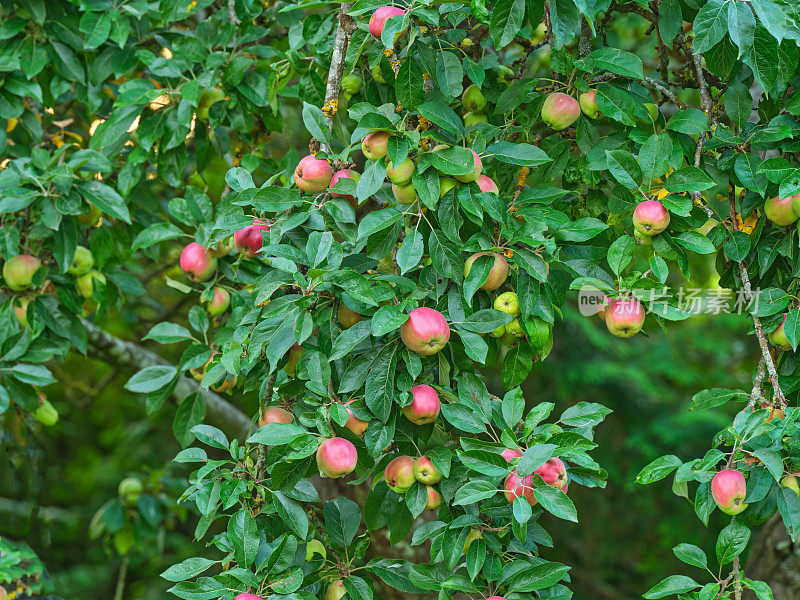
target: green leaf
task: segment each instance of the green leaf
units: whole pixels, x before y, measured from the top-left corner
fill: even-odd
[[[610,246],[607,252],[607,258],[609,265],[617,277],[633,259],[633,251],[635,247],[635,241],[631,236],[623,235],[616,239]]]
[[[723,249],[728,256],[733,260],[737,262],[742,262],[746,257],[750,250],[750,237],[746,232],[740,231],[731,231],[728,238],[723,242]]]
[[[708,116],[699,109],[680,109],[673,115],[667,123],[666,128],[670,130],[689,135],[697,135],[709,129]]]
[[[325,116],[320,108],[307,102],[303,102],[302,118],[305,126],[314,139],[330,145],[330,132],[328,128]]]
[[[537,444],[526,449],[519,461],[516,468],[519,475],[523,477],[534,472],[542,466],[548,460],[552,457],[557,446],[553,444]],[[505,421],[510,424],[514,424],[518,421]]]
[[[648,600],[652,600],[683,593],[688,592],[701,586],[689,577],[681,575],[673,575],[664,579],[658,584],[645,593],[643,597]]]
[[[524,22],[525,16],[525,0],[498,0],[495,4],[490,16],[490,33],[497,49],[503,48],[512,42],[514,38],[519,32]]]
[[[509,349],[503,361],[501,376],[504,388],[509,389],[517,386],[523,383],[527,378],[533,366],[533,354],[531,346],[525,341],[521,342]]]
[[[720,566],[732,562],[734,558],[740,555],[747,545],[750,538],[750,529],[738,521],[733,521],[720,532],[716,545],[716,553]]]
[[[175,582],[193,578],[206,570],[217,562],[204,558],[197,557],[190,558],[167,569],[159,575],[168,581]]]
[[[533,495],[539,502],[543,508],[555,516],[562,519],[574,522],[578,522],[577,511],[572,501],[561,489],[547,485],[533,489]]]
[[[464,505],[473,504],[492,497],[498,491],[495,485],[490,482],[482,480],[472,480],[460,487],[456,492],[454,502],[455,505]]]
[[[344,330],[336,339],[331,350],[330,360],[336,360],[348,355],[359,344],[370,336],[372,332],[372,326],[371,321],[363,320],[349,328]]]
[[[124,386],[127,390],[137,393],[149,393],[160,389],[168,385],[177,375],[177,370],[175,367],[164,365],[147,367],[133,375]]]
[[[784,325],[784,331],[788,340],[791,345],[793,350],[796,350],[799,342],[800,342],[800,309],[793,308],[788,311]]]
[[[603,69],[622,76],[638,80],[644,79],[643,64],[641,59],[633,53],[610,47],[603,47],[592,52],[588,57],[594,64],[596,68]]]
[[[168,240],[180,238],[185,235],[180,229],[171,223],[165,222],[161,222],[152,224],[137,234],[132,243],[132,250],[146,249],[157,243]]]
[[[144,340],[151,339],[161,344],[166,344],[192,339],[192,335],[189,330],[182,326],[174,323],[166,322],[161,322],[151,328],[149,332],[142,338]]]
[[[275,509],[280,517],[288,526],[301,540],[306,538],[308,534],[309,524],[308,518],[301,504],[290,498],[280,491],[273,491]]]
[[[450,133],[463,137],[463,123],[453,109],[443,102],[435,101],[429,101],[419,106],[419,110],[420,114],[432,122]]]
[[[673,146],[672,140],[668,134],[663,133],[651,135],[642,145],[639,152],[638,160],[646,181],[652,182],[654,179],[662,177],[669,169],[669,160],[672,154]]]
[[[455,53],[446,51],[437,53],[436,62],[436,72],[440,90],[446,97],[453,98],[460,96],[463,90],[462,82],[464,75],[462,64],[458,57]],[[421,87],[422,79],[420,72],[420,77],[417,81],[417,85]]]
[[[414,110],[423,102],[425,94],[423,87],[423,73],[418,61],[413,57],[407,57],[400,65],[395,82],[397,99],[403,106],[407,110]]]
[[[629,152],[622,150],[606,150],[606,154],[608,169],[617,181],[629,189],[639,189],[643,176],[642,171],[636,159]]]
[[[540,165],[551,161],[550,157],[539,147],[523,143],[515,143],[500,141],[487,146],[484,156],[491,158],[495,158],[499,161],[520,166],[524,166],[531,167]]]
[[[129,224],[131,223],[130,216],[126,203],[123,199],[117,192],[107,185],[97,180],[94,180],[77,184],[83,196],[90,202],[99,208],[102,212],[119,219]]]
[[[761,461],[776,481],[779,481],[783,473],[783,460],[780,454],[767,448],[757,448],[752,451],[752,454]]]
[[[700,391],[693,396],[689,409],[690,411],[701,410],[705,410],[726,404],[732,400],[746,401],[750,396],[742,390],[729,389],[723,388],[713,388]]]
[[[678,559],[687,564],[701,568],[706,568],[708,563],[707,557],[704,551],[700,548],[694,545],[686,543],[683,543],[673,548],[673,552]]]
[[[690,165],[683,167],[675,172],[666,179],[665,186],[668,191],[672,193],[677,193],[699,191],[703,191],[717,185],[705,172],[696,167]]]
[[[695,52],[703,53],[722,40],[728,28],[728,2],[725,0],[709,0],[701,9],[696,16],[693,23],[695,34],[693,44],[693,48]]]
[[[779,61],[778,56],[778,41],[761,23],[757,23],[755,28],[753,45],[749,52],[745,53],[743,60],[752,70],[759,85],[769,93],[776,87]]]
[[[694,230],[690,230],[682,233],[673,239],[681,246],[691,251],[701,254],[710,254],[716,252],[716,248],[712,242],[704,235]]]
[[[656,458],[639,472],[636,477],[636,482],[640,484],[645,485],[661,480],[669,475],[684,463],[677,456],[671,455]]]

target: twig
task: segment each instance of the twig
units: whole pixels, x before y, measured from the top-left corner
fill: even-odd
[[[323,111],[326,117],[326,122],[329,132],[333,130],[335,116],[338,108],[338,100],[340,92],[346,52],[354,23],[352,18],[347,14],[353,3],[345,3],[341,5],[328,77]],[[326,144],[321,144],[321,149],[328,154],[332,149]]]
[[[127,573],[129,561],[129,556],[127,553],[122,559],[118,575],[115,593],[114,600],[123,600]]]
[[[762,392],[762,386],[765,375],[765,361],[763,355],[759,362],[755,377],[753,386],[748,403],[748,409],[754,409],[756,402],[761,398]]]
[[[680,108],[684,109],[688,108],[686,104],[678,98],[676,94],[675,94],[666,87],[657,81],[651,78],[652,77],[645,76],[644,81],[654,87],[671,100]]]

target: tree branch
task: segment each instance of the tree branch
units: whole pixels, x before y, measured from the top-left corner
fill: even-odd
[[[325,115],[328,129],[333,130],[335,116],[338,109],[338,100],[340,92],[346,52],[354,25],[354,21],[347,13],[353,4],[345,2],[341,5],[329,71],[326,89],[325,102],[322,110]],[[325,152],[329,153],[332,149],[323,143],[320,148]]]
[[[762,393],[762,386],[765,375],[765,361],[763,355],[759,362],[754,381],[754,383],[748,403],[748,408],[752,410],[761,397]]]
[[[156,365],[170,365],[170,363],[156,354],[132,342],[122,340],[106,332],[87,320],[81,321],[87,330],[88,344],[88,355],[101,361],[126,367],[137,370]],[[185,376],[180,376],[172,394],[179,403],[193,393],[199,393],[206,403],[208,420],[224,431],[227,435],[242,439],[248,435],[251,427],[251,422],[244,413],[217,394],[207,389],[201,388],[197,382]]]

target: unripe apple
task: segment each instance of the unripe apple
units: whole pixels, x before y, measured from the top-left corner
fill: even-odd
[[[787,226],[797,221],[799,213],[794,208],[795,199],[800,195],[796,195],[783,198],[777,196],[767,200],[764,206],[764,212],[768,219],[778,226]]]
[[[591,119],[597,119],[601,114],[596,100],[597,90],[590,90],[581,94],[578,101],[582,112]]]
[[[634,234],[635,242],[640,245],[644,246],[648,246],[652,245],[652,238],[651,236],[641,232],[634,228]]]
[[[263,245],[263,237],[261,232],[270,230],[270,226],[260,219],[254,218],[252,224],[245,227],[234,233],[233,239],[235,247],[239,252],[243,252],[247,256],[251,257],[256,255]]]
[[[89,299],[94,297],[94,282],[97,281],[105,285],[107,281],[105,275],[95,270],[92,270],[87,273],[77,278],[76,279],[76,286],[77,290],[82,297]]]
[[[454,188],[458,186],[458,183],[453,179],[449,177],[440,177],[440,193],[439,197],[442,198],[449,191]]]
[[[534,31],[533,36],[531,40],[534,44],[538,43],[544,40],[544,39],[547,34],[547,26],[545,22],[541,22]]]
[[[501,338],[505,335],[506,331],[505,329],[505,325],[501,325],[501,326],[495,329],[489,333],[490,337],[497,338]]]
[[[792,473],[794,474],[789,474],[782,478],[780,482],[780,486],[785,486],[793,491],[800,497],[800,477],[800,473]]]
[[[509,503],[513,503],[514,500],[519,497],[524,497],[531,506],[538,503],[533,494],[533,473],[521,478],[517,473],[516,468],[507,475],[503,485],[504,494]]]
[[[7,600],[8,596],[8,594],[4,587],[2,586],[0,586],[0,600]]]
[[[473,161],[474,171],[468,174],[464,175],[453,175],[456,179],[462,182],[467,183],[473,182],[478,180],[481,174],[482,168],[482,162],[478,154],[473,150],[469,149],[473,156]]]
[[[55,425],[59,418],[59,413],[51,403],[45,398],[40,397],[39,401],[39,405],[33,414],[34,418],[42,424],[49,427]]]
[[[29,288],[32,284],[32,280],[36,272],[41,266],[41,262],[38,258],[28,255],[18,255],[6,261],[3,267],[3,276],[7,285],[11,290],[18,291]]]
[[[75,276],[84,275],[93,268],[94,264],[93,256],[90,250],[82,246],[77,246],[75,252],[71,265],[68,270],[69,273]]]
[[[542,477],[545,483],[550,486],[562,489],[562,491],[566,491],[567,479],[567,472],[566,467],[561,459],[557,457],[552,457],[545,462],[542,466],[535,470],[535,473]]]
[[[768,334],[769,342],[774,346],[782,350],[787,351],[792,350],[792,346],[786,335],[785,329],[785,325],[787,314],[785,314],[781,323],[778,328]]]
[[[370,160],[378,160],[386,156],[388,152],[388,140],[391,136],[390,132],[381,131],[377,131],[366,135],[362,142],[362,151],[365,157]]]
[[[659,202],[655,200],[647,200],[640,203],[635,209],[632,217],[634,228],[645,235],[653,236],[661,233],[668,227],[670,220],[670,215],[666,208]]]
[[[711,487],[712,496],[715,502],[722,512],[731,516],[739,514],[747,508],[748,504],[743,502],[746,495],[746,484],[745,479],[742,473],[736,470],[728,469],[716,473],[712,480]]]
[[[350,179],[356,182],[358,182],[360,178],[360,174],[353,170],[349,169],[343,169],[334,173],[330,182],[330,187],[333,188],[340,179]],[[340,197],[347,200],[353,207],[357,206],[357,197],[348,194],[344,194],[336,192],[330,194],[334,197]]]
[[[541,113],[543,121],[553,129],[557,130],[561,130],[565,129],[574,123],[578,118],[581,111],[578,101],[563,93],[558,92],[549,94],[542,106]]]
[[[182,251],[179,263],[180,269],[189,279],[195,282],[200,282],[205,281],[213,276],[217,268],[217,259],[212,256],[205,248],[196,242],[191,242]]]
[[[125,505],[130,506],[135,506],[143,492],[144,487],[142,481],[136,477],[128,477],[121,481],[118,487],[118,495]]]
[[[468,112],[463,115],[463,120],[465,127],[468,127],[476,125],[479,123],[489,123],[488,118],[486,114],[481,112]]]
[[[471,270],[472,265],[478,257],[486,255],[490,256],[494,255],[494,262],[486,282],[481,285],[480,289],[491,291],[496,290],[504,284],[507,278],[509,270],[508,264],[504,256],[498,253],[486,252],[478,252],[469,257],[465,263],[464,276],[466,278]]]
[[[468,549],[475,540],[484,538],[483,537],[482,533],[479,529],[471,528],[465,540],[463,550],[464,554],[468,553]]]
[[[409,205],[418,200],[417,192],[413,185],[414,184],[398,185],[393,183],[391,187],[394,196],[398,204]]]
[[[438,470],[430,459],[425,456],[421,456],[416,461],[414,465],[414,474],[417,480],[427,485],[432,485],[439,482],[442,478],[442,473]]]
[[[409,405],[402,407],[402,412],[413,424],[422,425],[434,422],[439,416],[441,405],[438,394],[431,386],[424,384],[413,386],[410,390],[413,400]]]
[[[505,333],[514,337],[519,338],[524,337],[525,333],[517,317],[511,321],[505,325]]]
[[[337,316],[340,323],[344,329],[348,329],[357,323],[363,320],[363,316],[350,309],[342,302],[340,302],[337,312]]]
[[[270,423],[291,424],[294,420],[293,414],[278,406],[267,406],[262,412],[259,419],[259,426],[264,426]]]
[[[405,493],[415,481],[414,470],[415,461],[412,457],[403,455],[395,458],[386,466],[384,473],[384,479],[389,488],[398,493]]]
[[[379,64],[372,67],[370,71],[373,78],[376,82],[384,84],[387,82],[382,72]]]
[[[336,580],[329,584],[324,595],[324,600],[339,600],[347,593],[346,589],[342,580]]]
[[[341,80],[341,89],[352,96],[359,93],[362,87],[363,83],[361,79],[357,76],[352,74],[348,74],[343,76]]]
[[[301,159],[294,172],[294,182],[300,189],[309,194],[317,194],[323,191],[329,186],[333,173],[331,166],[326,160],[318,159],[313,155],[309,155]]]
[[[482,112],[489,102],[487,100],[479,88],[474,84],[470,84],[464,91],[461,98],[462,104],[466,112]]]
[[[355,446],[349,441],[343,438],[335,437],[324,440],[318,447],[316,453],[316,461],[321,474],[331,478],[337,478],[350,473],[355,469],[358,458],[357,452]]]
[[[387,21],[393,17],[399,17],[405,15],[405,11],[397,7],[391,6],[384,6],[377,9],[372,15],[369,22],[369,32],[375,39],[380,40],[384,28]],[[409,28],[407,28],[401,33],[401,37],[407,34]]]
[[[431,510],[435,510],[441,507],[443,499],[440,493],[434,488],[430,486],[426,486],[427,494],[427,501],[424,509]]]
[[[305,349],[295,342],[290,349],[287,364],[283,368],[284,372],[290,377],[295,375],[297,365],[301,356],[305,353]]]
[[[221,383],[211,385],[210,389],[215,392],[225,392],[235,387],[238,381],[238,377],[236,375],[226,374],[226,376]]]
[[[362,437],[368,427],[369,422],[356,417],[352,410],[347,406],[356,400],[350,400],[344,404],[348,414],[348,418],[345,427],[347,428],[357,436]]]
[[[213,290],[213,295],[206,308],[207,312],[213,317],[221,315],[227,310],[230,305],[230,292],[227,290],[216,285]]]
[[[618,337],[631,337],[637,333],[642,329],[645,319],[645,312],[641,303],[636,298],[625,300],[620,299],[612,302],[606,310],[606,314],[605,319],[608,330],[614,335]]]
[[[224,91],[218,87],[214,87],[210,89],[204,89],[200,97],[196,114],[199,121],[207,122],[209,117],[209,108],[215,103],[224,99],[225,95]]]
[[[408,320],[401,326],[401,338],[406,347],[415,352],[422,355],[432,355],[438,353],[448,342],[450,335],[450,329],[444,316],[439,311],[426,307],[420,307],[410,311]]]
[[[485,175],[481,175],[478,179],[477,184],[478,182],[479,187],[483,193],[492,193],[499,194],[499,188],[495,182],[492,179]]]
[[[87,201],[89,208],[89,212],[77,215],[78,220],[84,225],[91,227],[97,226],[101,222],[103,213],[97,206],[92,203]]]
[[[214,247],[209,249],[208,251],[211,256],[218,258],[228,255],[234,248],[234,240],[233,235],[223,240],[220,240]]]
[[[796,194],[789,197],[792,199],[792,206],[794,213],[800,216],[800,194]],[[737,196],[740,195],[741,189],[737,187],[736,192]]]
[[[415,170],[415,165],[412,159],[407,157],[402,163],[395,168],[389,159],[387,163],[386,172],[387,177],[393,184],[402,185],[406,185],[410,183],[413,174]]]
[[[306,561],[316,560],[314,554],[320,555],[323,561],[327,558],[327,552],[325,547],[322,542],[316,539],[311,539],[306,545]]]
[[[523,454],[523,452],[519,450],[506,448],[500,455],[508,462],[512,462],[513,459],[521,457]]]
[[[21,327],[28,327],[29,325],[27,314],[27,310],[32,298],[26,296],[25,298],[15,299],[12,304],[13,311],[18,322]]]
[[[510,315],[519,315],[520,311],[518,297],[515,292],[504,292],[495,298],[493,305],[495,309]]]

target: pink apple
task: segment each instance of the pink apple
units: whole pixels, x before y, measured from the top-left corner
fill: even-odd
[[[654,236],[664,231],[670,223],[670,217],[669,213],[661,203],[655,200],[647,200],[640,203],[634,211],[632,219],[635,229],[641,233],[650,236]]]
[[[346,407],[356,400],[350,400],[344,404],[348,414],[348,419],[345,425],[345,427],[360,437],[363,436],[368,426],[369,422],[356,417],[350,408]]]
[[[329,584],[324,595],[324,600],[339,600],[347,593],[346,589],[342,580],[341,579],[332,582]]]
[[[592,119],[597,119],[600,115],[600,111],[596,100],[597,90],[590,90],[579,95],[579,104],[582,111],[585,115]]]
[[[507,462],[511,462],[514,458],[518,458],[522,456],[523,452],[519,450],[506,448],[501,454],[501,455]]]
[[[505,496],[509,503],[513,503],[516,498],[523,497],[527,500],[530,505],[538,503],[533,494],[533,473],[521,478],[515,469],[509,473],[504,482],[503,488]]]
[[[405,493],[415,481],[414,468],[415,461],[412,457],[403,455],[395,458],[388,464],[384,471],[384,479],[389,488],[398,493]]]
[[[263,243],[262,231],[270,230],[270,226],[259,219],[254,218],[253,223],[234,233],[234,245],[239,252],[245,252],[247,256],[255,256],[262,247]]]
[[[388,155],[388,140],[392,135],[385,131],[377,131],[366,135],[362,142],[362,151],[366,158],[370,160],[378,160]]]
[[[442,479],[442,474],[427,456],[421,456],[415,461],[414,470],[415,478],[423,484],[430,485],[437,483]]]
[[[792,346],[786,335],[785,325],[787,314],[784,314],[781,324],[773,331],[768,334],[769,343],[782,350],[787,351],[791,350]]]
[[[444,316],[439,311],[426,307],[420,307],[410,311],[408,320],[401,326],[401,338],[406,347],[415,352],[422,355],[432,355],[438,353],[448,342],[450,335],[450,329]]]
[[[230,291],[216,285],[213,290],[213,295],[206,308],[207,312],[212,316],[218,316],[224,313],[230,305]]]
[[[559,92],[549,94],[542,106],[541,113],[543,121],[552,128],[556,130],[561,130],[565,129],[574,123],[580,115],[581,110],[578,101],[570,96]]]
[[[330,165],[327,160],[318,159],[313,155],[309,155],[301,159],[295,170],[294,177],[295,184],[303,191],[310,194],[317,194],[323,191],[329,186],[333,173]]]
[[[358,458],[357,452],[355,446],[349,441],[343,438],[334,437],[324,440],[318,447],[316,453],[316,460],[321,474],[331,478],[337,478],[350,473],[355,469]]]
[[[485,175],[480,175],[477,181],[480,188],[483,193],[494,193],[499,194],[499,188],[495,182],[489,177]]]
[[[615,300],[610,304],[606,310],[605,320],[608,330],[614,335],[618,337],[631,337],[637,333],[642,329],[645,319],[645,314],[644,307],[636,298],[625,300]]]
[[[293,414],[278,406],[269,406],[264,409],[259,419],[259,426],[263,426],[272,423],[289,424],[293,422],[294,418]]]
[[[333,175],[330,182],[330,188],[333,188],[340,179],[349,179],[358,182],[360,178],[360,174],[350,169],[343,169],[335,172]],[[330,194],[334,197],[340,197],[345,199],[355,207],[357,204],[357,198],[348,194],[344,194],[336,192]]]
[[[464,175],[454,175],[455,178],[460,181],[465,183],[476,182],[478,181],[481,174],[482,168],[482,162],[478,154],[474,150],[469,149],[473,156],[473,161],[474,171],[468,174]]]
[[[204,247],[194,241],[186,246],[182,252],[179,263],[180,268],[183,272],[190,280],[198,282],[206,281],[215,274],[217,266],[217,259],[212,256]]]
[[[746,496],[746,482],[742,473],[736,470],[727,469],[716,473],[712,480],[711,487],[712,496],[715,502],[722,512],[729,515],[737,515],[746,509],[749,504],[742,502]]]
[[[258,596],[254,594],[248,593],[243,593],[236,596],[235,596],[233,600],[263,600]]]
[[[406,12],[398,7],[390,6],[384,6],[377,9],[372,15],[369,22],[369,32],[375,39],[380,40],[384,28],[386,23],[390,18],[395,17],[403,16]],[[406,29],[401,35],[405,35],[408,30]]]
[[[413,423],[420,425],[431,423],[435,421],[439,415],[441,407],[439,397],[435,389],[430,386],[425,384],[414,386],[409,390],[413,399],[411,403],[401,409],[404,415]]]
[[[504,256],[498,253],[486,252],[479,252],[470,256],[465,263],[464,276],[466,278],[471,270],[472,265],[478,257],[487,255],[494,256],[494,262],[492,266],[487,280],[481,285],[480,289],[491,291],[498,289],[505,283],[509,272],[509,266]]]
[[[765,214],[770,221],[779,226],[787,226],[798,220],[798,214],[797,209],[800,209],[800,194],[782,198],[776,197],[769,199],[765,202],[764,209]]]
[[[559,457],[552,457],[534,472],[541,476],[545,483],[550,486],[559,488],[566,492],[567,478],[567,474],[566,467]]]
[[[433,510],[437,509],[441,506],[443,499],[440,493],[434,488],[430,486],[426,486],[427,490],[427,500],[426,504],[425,509],[429,510]]]

